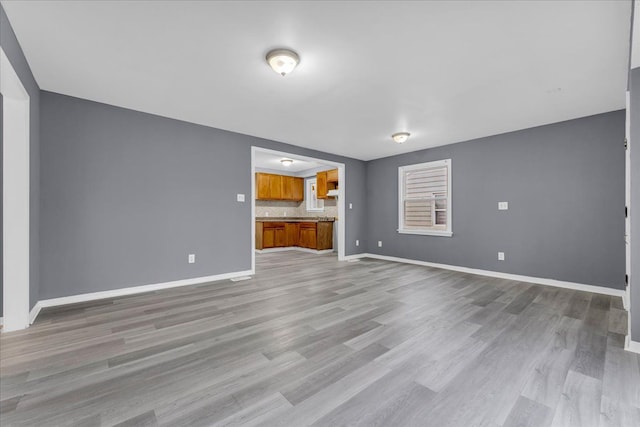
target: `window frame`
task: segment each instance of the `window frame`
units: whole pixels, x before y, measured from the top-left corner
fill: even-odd
[[[452,163],[451,159],[440,160],[427,162],[416,164],[401,166],[398,169],[398,227],[397,232],[401,234],[427,235],[449,237],[453,236],[452,225],[452,182],[451,178],[452,174]],[[405,173],[414,170],[442,167],[447,165],[447,203],[446,207],[447,217],[447,224],[446,229],[410,229],[404,228],[404,179]],[[435,224],[436,218],[435,199],[434,197],[432,210],[433,214],[433,223]]]
[[[317,178],[309,178],[305,180],[305,206],[307,212],[324,212],[324,200],[317,198]],[[316,188],[316,190],[312,191],[311,187],[313,184]],[[315,199],[315,208],[311,206],[313,201]],[[322,206],[318,207],[319,203]]]

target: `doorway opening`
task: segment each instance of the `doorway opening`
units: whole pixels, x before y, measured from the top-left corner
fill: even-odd
[[[252,211],[251,218],[252,270],[255,274],[255,263],[256,251],[263,247],[262,236],[257,231],[256,218],[268,221],[274,220],[281,221],[286,226],[297,217],[298,227],[291,226],[292,232],[297,236],[293,246],[298,250],[305,250],[319,253],[336,252],[340,261],[345,259],[345,165],[341,163],[253,146],[251,156],[251,174],[252,190],[251,195]],[[279,179],[274,186],[274,193],[266,196],[257,188],[257,173],[263,176],[269,175]],[[293,189],[289,193],[288,184],[281,183],[279,176],[294,178],[285,178],[292,182]],[[286,244],[277,244],[278,248],[267,250],[291,250],[292,246]],[[331,233],[331,241],[327,243],[327,233]],[[316,224],[316,228],[310,229],[310,224]],[[279,192],[280,188],[285,189],[285,194]],[[327,182],[322,181],[329,175]]]
[[[29,101],[29,96],[4,51],[0,47],[0,92],[2,99],[2,240],[2,307],[3,333],[29,327],[29,258],[30,254],[29,235],[30,209],[29,205],[30,187]]]

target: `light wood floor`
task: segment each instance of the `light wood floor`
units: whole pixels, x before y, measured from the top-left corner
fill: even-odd
[[[1,425],[14,425],[157,425],[374,426],[640,426],[640,361],[638,355],[622,350],[627,317],[619,298],[375,260],[339,264],[333,255],[284,252],[257,255],[257,276],[242,282],[225,281],[76,305],[42,312],[36,324],[26,331],[2,334],[0,341]]]

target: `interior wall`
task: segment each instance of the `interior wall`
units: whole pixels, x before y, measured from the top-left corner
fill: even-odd
[[[255,146],[344,163],[346,167],[346,198],[355,208],[346,212],[346,254],[355,253],[355,239],[363,240],[364,185],[364,162],[271,141],[43,91],[41,97],[42,160],[41,215],[41,299],[45,299],[246,270],[251,269],[251,180],[251,147]],[[188,253],[196,253],[196,264],[187,264]],[[236,193],[245,193],[246,203],[236,202]]]
[[[640,66],[631,70],[629,87],[630,93],[631,124],[630,133],[630,161],[631,197],[629,211],[631,226],[631,239],[630,292],[631,339],[640,343]]]
[[[39,293],[39,235],[40,167],[39,163],[40,133],[40,90],[37,84],[4,10],[0,4],[0,45],[4,51],[29,95],[30,99],[30,221],[30,309],[38,302]]]
[[[368,235],[368,252],[423,261],[615,288],[624,289],[625,259],[624,236],[624,110],[608,113],[400,155],[372,161],[367,164]],[[452,237],[398,234],[398,166],[452,158]],[[498,201],[509,201],[509,211],[497,211]],[[505,251],[505,261],[497,261],[497,251]],[[377,246],[378,241],[384,242],[382,247]]]

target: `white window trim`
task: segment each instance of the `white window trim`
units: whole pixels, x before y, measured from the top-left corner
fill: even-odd
[[[316,178],[310,178],[305,181],[305,191],[306,195],[305,200],[306,212],[324,212],[325,208],[324,207],[324,200],[322,199],[315,198],[316,202],[316,207],[322,201],[322,207],[318,207],[314,208],[310,207],[312,200],[311,193],[311,185],[316,185],[317,187],[317,182]]]
[[[397,232],[401,234],[407,234],[422,235],[450,237],[453,235],[452,226],[452,210],[451,175],[452,163],[451,159],[446,159],[442,160],[403,166],[398,167],[398,227]],[[404,173],[408,171],[439,166],[447,166],[447,230],[425,230],[403,229],[404,207],[404,202],[403,198],[404,190]]]

